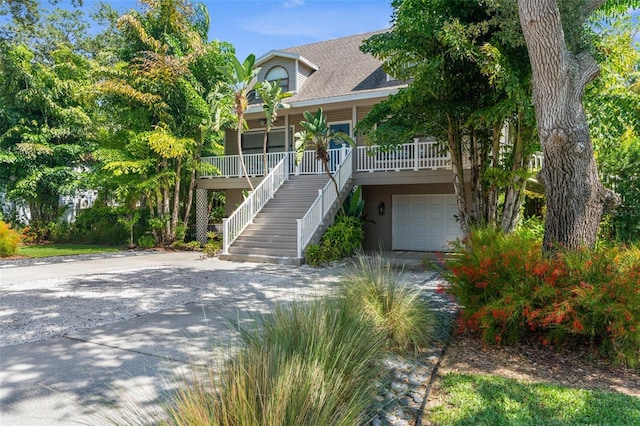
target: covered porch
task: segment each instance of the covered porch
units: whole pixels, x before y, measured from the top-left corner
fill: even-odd
[[[451,170],[451,158],[446,147],[434,140],[423,140],[416,138],[413,142],[403,144],[394,149],[388,149],[378,146],[356,146],[353,153],[353,173],[365,173],[418,170]],[[231,179],[244,177],[239,155],[224,155],[226,156],[206,157],[200,159],[207,165],[206,171],[200,174],[200,179]],[[243,156],[248,176],[254,178],[263,176],[286,156],[290,156],[290,160],[295,160],[295,152],[281,152],[267,153],[266,168],[263,154],[251,154]],[[321,162],[316,159],[314,152],[308,151],[297,165],[295,161],[289,161],[292,175],[324,173]],[[346,154],[347,146],[341,148],[330,150],[330,160],[329,165],[332,172]]]

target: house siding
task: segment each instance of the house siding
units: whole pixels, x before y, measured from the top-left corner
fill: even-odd
[[[229,129],[225,131],[225,155],[238,155],[237,144],[237,131],[235,130]]]
[[[327,123],[340,122],[347,122],[345,121],[352,122],[352,111],[349,107],[349,109],[344,109],[329,111],[326,112],[327,118]]]
[[[295,89],[297,93],[300,90],[306,81],[308,77],[312,74],[314,70],[304,64],[299,62],[298,65],[298,72],[296,76],[296,84]]]
[[[225,216],[229,217],[235,210],[244,200],[243,195],[243,190],[234,189],[230,189],[225,191]]]
[[[372,106],[370,105],[366,105],[368,106],[358,106],[357,109],[357,121],[358,123],[365,118],[368,113],[372,110]],[[358,136],[357,135],[356,140],[357,145],[365,145],[366,141],[366,137],[364,136]]]

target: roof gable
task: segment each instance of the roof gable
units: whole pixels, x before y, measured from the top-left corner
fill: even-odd
[[[364,40],[383,31],[374,31],[305,45],[270,51],[256,60],[256,65],[267,69],[273,64],[283,64],[289,60],[296,75],[290,75],[293,84],[289,88],[296,93],[287,101],[292,105],[303,105],[321,104],[323,99],[347,99],[357,97],[375,97],[377,91],[382,96],[387,96],[391,92],[407,85],[403,82],[389,79],[382,67],[383,62],[359,50]]]
[[[255,65],[257,67],[262,66],[269,61],[275,58],[283,58],[290,59],[301,62],[311,69],[315,70],[319,67],[299,54],[278,50],[271,50],[266,54],[257,59]]]

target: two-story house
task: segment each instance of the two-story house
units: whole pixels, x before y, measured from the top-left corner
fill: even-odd
[[[256,66],[261,68],[257,80],[279,81],[284,91],[292,91],[295,95],[285,100],[291,107],[279,110],[279,117],[269,136],[268,149],[269,179],[265,178],[263,160],[264,113],[258,98],[249,108],[246,115],[249,128],[242,136],[243,154],[253,185],[258,186],[250,201],[243,203],[243,194],[248,188],[237,154],[236,131],[227,131],[225,156],[202,159],[217,167],[218,173],[199,176],[196,196],[198,240],[206,239],[206,191],[224,191],[226,195],[225,254],[230,258],[264,261],[300,261],[305,245],[318,239],[320,232],[331,222],[337,206],[324,191],[332,192],[326,175],[310,152],[298,166],[293,160],[294,133],[299,131],[304,111],[314,112],[322,106],[331,128],[353,135],[354,126],[371,110],[372,106],[404,87],[405,83],[393,79],[384,72],[380,61],[358,50],[362,41],[376,33],[366,33],[342,38],[269,52],[256,60]],[[331,168],[339,174],[342,196],[356,185],[361,186],[367,217],[373,221],[365,224],[364,249],[436,251],[447,249],[447,242],[462,235],[456,217],[457,211],[449,154],[433,140],[424,138],[406,141],[396,152],[380,152],[366,145],[364,138],[358,136],[356,149],[337,148],[332,153]],[[309,212],[316,207],[320,212]]]

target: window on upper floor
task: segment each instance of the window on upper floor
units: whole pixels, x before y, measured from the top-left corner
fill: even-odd
[[[284,67],[280,66],[275,66],[269,70],[264,79],[270,82],[274,82],[279,81],[279,84],[283,92],[289,91],[289,78],[288,73]]]
[[[257,130],[253,131],[247,131],[242,134],[242,144],[243,154],[258,154],[263,152],[264,130]],[[283,128],[276,128],[271,130],[268,136],[268,141],[267,152],[269,153],[285,151],[285,129]],[[289,140],[293,140],[293,126],[291,126],[289,130]]]

